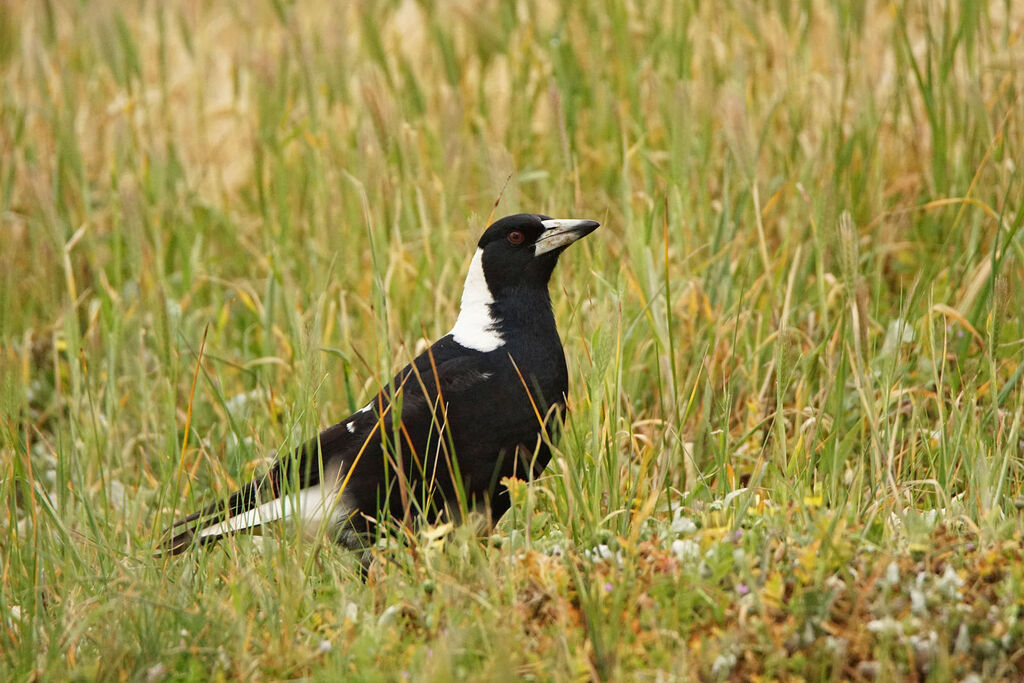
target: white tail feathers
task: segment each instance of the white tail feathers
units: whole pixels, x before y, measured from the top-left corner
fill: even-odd
[[[326,521],[329,525],[339,524],[347,518],[351,511],[350,506],[345,504],[344,495],[339,496],[336,487],[326,488],[322,485],[317,485],[270,501],[202,529],[196,533],[196,538],[218,537],[283,519],[297,518],[304,525],[316,526]]]

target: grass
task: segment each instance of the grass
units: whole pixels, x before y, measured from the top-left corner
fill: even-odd
[[[1019,2],[989,2],[569,3],[356,3],[310,7],[289,3],[8,2],[0,5],[0,500],[0,679],[600,679],[1019,680],[1024,674],[1024,390],[1022,159],[1024,155],[1024,14]],[[514,508],[485,543],[460,530],[422,530],[416,542],[385,550],[365,585],[350,554],[287,530],[168,560],[150,555],[161,526],[260,471],[271,457],[356,409],[397,364],[451,326],[469,252],[489,217],[522,210],[599,219],[604,228],[566,254],[553,283],[555,307],[570,363],[572,416],[550,469],[538,483],[514,488]]]

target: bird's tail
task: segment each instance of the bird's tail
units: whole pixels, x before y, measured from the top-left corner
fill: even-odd
[[[291,488],[284,468],[278,462],[265,477],[248,483],[225,499],[212,504],[175,522],[165,530],[158,555],[176,555],[195,545],[205,545],[237,532],[258,529],[266,524],[284,519],[297,519],[304,524],[318,524],[341,517],[342,507],[339,503],[337,472],[314,473],[300,467],[301,479]]]
[[[227,499],[218,501],[175,522],[165,530],[159,553],[175,555],[183,552],[192,545],[210,543],[222,537],[227,533],[216,531],[221,527],[241,526],[231,524],[231,520],[240,520],[246,516],[254,516],[254,512],[258,507],[260,482],[255,480],[248,483],[238,491],[231,494]]]

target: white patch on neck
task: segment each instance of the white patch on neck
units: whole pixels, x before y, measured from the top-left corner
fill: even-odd
[[[484,352],[490,352],[504,345],[504,339],[496,328],[496,323],[489,306],[495,301],[485,279],[482,262],[483,251],[478,248],[473,257],[466,279],[462,296],[460,313],[456,322],[450,333],[456,342],[465,347]]]

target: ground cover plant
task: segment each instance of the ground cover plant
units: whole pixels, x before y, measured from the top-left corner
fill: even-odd
[[[17,1],[0,4],[0,679],[361,679],[1020,680],[1024,673],[1023,212],[1024,5],[1018,2],[568,2],[140,3]],[[359,407],[373,387],[454,322],[464,270],[487,218],[520,211],[599,219],[604,226],[561,263],[553,297],[569,363],[571,416],[550,468],[535,484],[513,484],[514,506],[487,540],[453,528],[420,529],[401,542],[384,540],[365,584],[352,554],[284,528],[261,538],[240,537],[175,559],[152,557],[161,527],[263,470],[271,457]]]

